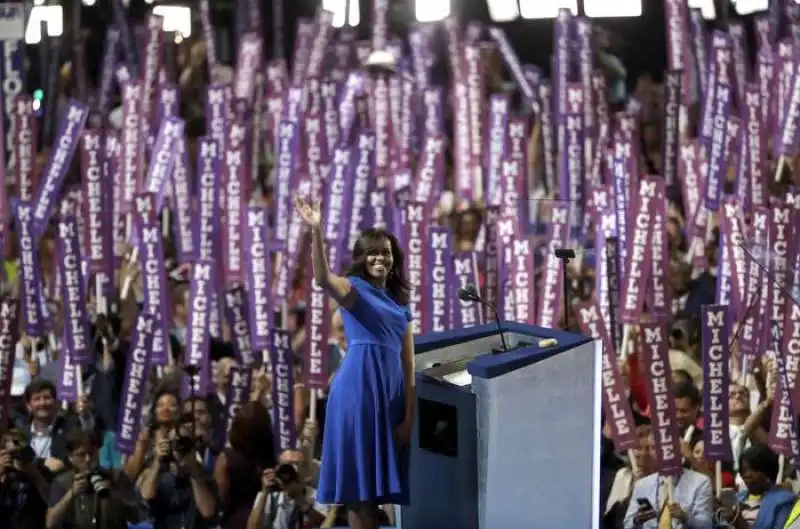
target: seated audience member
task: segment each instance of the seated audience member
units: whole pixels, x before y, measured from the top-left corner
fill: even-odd
[[[694,445],[692,452],[692,457],[690,463],[693,469],[698,472],[707,475],[714,483],[716,468],[716,461],[706,460],[704,454],[704,441],[700,441]],[[723,489],[736,487],[736,481],[732,463],[727,461],[721,461],[721,485]],[[719,493],[714,485],[715,493]]]
[[[281,464],[275,469],[268,469],[263,472],[261,480],[261,491],[258,495],[247,522],[247,529],[303,529],[317,527],[326,519],[325,508],[316,503],[314,490],[303,483],[295,467],[290,464]]]
[[[605,511],[603,519],[604,527],[613,528],[620,527],[629,503],[634,483],[639,479],[656,471],[656,464],[654,448],[654,441],[651,426],[648,419],[637,414],[636,419],[641,422],[636,427],[638,445],[632,450],[634,460],[629,465],[619,469],[616,473],[606,500]]]
[[[702,439],[702,429],[697,427],[697,421],[701,404],[701,396],[697,387],[690,383],[682,383],[675,386],[674,391],[674,398],[676,414],[676,420],[678,424],[682,441],[682,450],[685,458],[690,459],[694,445]]]
[[[45,465],[53,472],[57,472],[62,469],[67,452],[64,440],[65,433],[74,428],[80,428],[90,431],[94,430],[99,421],[95,421],[91,412],[87,410],[88,400],[80,398],[77,404],[77,416],[70,414],[63,414],[59,412],[55,384],[46,380],[36,380],[29,384],[25,391],[25,400],[27,415],[17,418],[16,426],[26,432],[30,432],[30,445],[34,452],[37,459],[44,461]]]
[[[673,478],[672,504],[667,501],[667,478],[655,472],[635,482],[624,521],[624,529],[660,529],[664,527],[676,527],[672,524],[673,520],[677,527],[696,529],[710,529],[712,525],[713,503],[713,495],[711,481],[708,477],[692,470],[684,469],[678,478]]]
[[[26,435],[22,430],[13,429],[0,436],[0,527],[7,527],[17,529],[41,529],[45,524],[46,500],[49,472],[44,465],[42,460],[37,460]]]
[[[263,472],[276,466],[272,426],[268,411],[260,402],[250,402],[240,408],[233,421],[228,437],[228,446],[217,459],[214,471],[214,478],[219,494],[222,514],[221,525],[222,529],[245,529],[250,511],[258,493],[261,489],[261,479]]]
[[[92,528],[113,529],[126,529],[129,522],[135,522],[138,517],[138,506],[130,483],[120,474],[101,469],[98,464],[98,449],[96,439],[90,434],[80,430],[72,430],[66,435],[67,462],[68,470],[57,476],[50,487],[46,523],[47,529],[88,529]]]
[[[739,466],[746,489],[738,494],[738,503],[733,509],[723,506],[720,514],[722,519],[735,529],[783,529],[791,512],[795,497],[793,493],[785,488],[774,483],[779,470],[779,457],[765,445],[755,444],[742,452],[739,462]]]
[[[192,416],[182,416],[179,422],[156,441],[155,448],[155,456],[142,473],[138,481],[138,489],[142,499],[146,502],[150,517],[153,521],[153,529],[210,529],[216,525],[216,516],[217,502],[212,481],[203,469],[201,457],[197,452],[192,434]]]

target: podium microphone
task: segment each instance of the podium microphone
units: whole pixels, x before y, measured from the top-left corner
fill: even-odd
[[[459,289],[458,296],[461,301],[476,302],[487,307],[492,310],[495,316],[495,320],[502,343],[504,352],[508,351],[507,344],[503,332],[498,312],[495,306],[481,298],[475,285],[470,283]]]

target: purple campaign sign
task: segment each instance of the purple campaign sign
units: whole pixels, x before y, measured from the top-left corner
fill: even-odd
[[[642,345],[640,361],[646,374],[645,379],[655,444],[656,459],[661,474],[677,476],[682,470],[682,461],[680,445],[680,437],[672,391],[672,375],[669,357],[668,331],[665,324],[657,322],[640,323]]]
[[[14,208],[17,236],[18,234],[19,255],[20,295],[22,296],[21,309],[24,325],[23,330],[29,337],[43,337],[44,327],[44,319],[40,305],[42,277],[33,227],[33,208],[30,202],[18,201]]]
[[[297,436],[297,426],[294,420],[294,357],[291,347],[291,337],[287,330],[274,330],[273,335],[273,342],[270,349],[271,357],[272,387],[272,418],[274,437],[277,442],[276,450],[279,454],[286,450],[296,450]]]
[[[60,220],[58,225],[57,252],[59,259],[59,276],[61,300],[63,304],[63,332],[64,346],[61,351],[68,351],[72,361],[79,365],[89,365],[93,360],[93,343],[90,338],[89,325],[89,317],[86,301],[85,285],[82,269],[82,263],[78,233],[78,226],[75,217],[65,217]]]
[[[248,311],[248,296],[244,287],[239,285],[227,290],[224,294],[226,320],[231,332],[231,339],[237,361],[244,366],[251,366],[255,360],[254,353],[250,338],[251,332]]]
[[[729,427],[729,412],[730,358],[729,341],[731,329],[728,307],[724,305],[706,305],[701,308],[701,342],[703,365],[703,376],[704,390],[703,411],[704,425],[703,429],[704,449],[704,456],[707,460],[718,461],[731,461],[732,457]]]
[[[353,176],[353,168],[351,161],[354,157],[355,150],[347,147],[339,147],[334,151],[332,165],[327,179],[323,225],[325,240],[328,246],[328,261],[334,272],[338,271],[340,264],[345,260],[347,248],[345,246],[349,241],[349,229],[341,229],[345,226],[349,227],[352,214]]]
[[[211,297],[213,290],[213,285],[216,281],[214,262],[208,259],[200,259],[193,265],[190,291],[187,336],[186,341],[185,364],[193,366],[198,370],[194,375],[183,377],[182,394],[185,396],[191,394],[202,396],[206,395],[209,389],[210,375],[209,355],[210,335],[209,329],[210,313],[212,309]]]
[[[183,140],[184,121],[174,117],[168,117],[162,121],[154,144],[151,153],[146,181],[146,190],[156,195],[156,205],[159,212],[163,204],[166,183],[172,174],[178,142]]]
[[[138,316],[127,361],[127,368],[122,393],[115,443],[116,448],[121,452],[129,455],[133,453],[137,444],[142,421],[142,407],[146,394],[151,361],[150,350],[156,326],[152,316],[144,312],[140,312]]]
[[[252,349],[258,351],[266,351],[270,345],[272,322],[273,314],[271,300],[271,293],[272,275],[270,255],[270,237],[268,223],[268,211],[265,206],[248,206],[244,235],[244,245],[248,249],[250,258],[245,263],[247,283],[247,294],[250,337]]]
[[[168,364],[169,346],[169,309],[168,292],[162,240],[158,216],[156,195],[152,193],[142,193],[135,196],[135,203],[139,232],[139,258],[142,270],[142,279],[144,287],[144,311],[153,316],[154,322],[154,331],[151,347],[152,365],[161,366]]]
[[[430,227],[427,234],[427,242],[423,256],[426,266],[423,281],[423,291],[427,292],[423,321],[422,334],[445,332],[452,328],[452,309],[451,304],[454,300],[453,293],[454,276],[452,263],[453,257],[451,238],[449,230],[443,227]]]
[[[659,188],[658,177],[651,177],[640,182],[636,197],[633,221],[625,264],[624,287],[622,294],[619,318],[621,323],[630,324],[638,324],[641,320],[647,286],[650,280],[652,271],[652,256],[651,252],[654,214],[655,203]]]
[[[57,203],[65,177],[76,149],[88,115],[88,106],[74,101],[70,101],[67,105],[54,142],[49,162],[42,174],[40,186],[32,215],[34,233],[37,240],[44,232]]]

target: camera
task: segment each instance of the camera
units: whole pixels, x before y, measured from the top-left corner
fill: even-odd
[[[270,488],[270,492],[279,492],[283,490],[283,486],[299,480],[299,475],[297,469],[291,464],[281,464],[276,468],[275,473],[277,483]]]
[[[181,435],[171,441],[171,450],[179,455],[184,456],[190,453],[195,447],[195,439],[189,436]]]
[[[33,449],[28,444],[23,446],[15,447],[10,454],[12,458],[15,463],[24,464],[29,464],[33,462],[35,458],[35,453]]]
[[[96,495],[100,498],[105,498],[109,496],[110,492],[110,483],[106,475],[99,469],[92,469],[89,473],[87,478],[91,488]]]

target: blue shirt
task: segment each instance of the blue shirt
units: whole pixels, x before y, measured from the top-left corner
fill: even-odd
[[[691,470],[684,470],[679,478],[674,481],[673,501],[681,506],[688,516],[688,522],[682,526],[678,520],[672,520],[672,527],[676,529],[712,529],[713,497],[711,481],[708,476]],[[634,518],[639,509],[638,499],[643,498],[648,500],[658,515],[667,498],[667,490],[664,478],[657,473],[653,473],[639,480],[634,484],[630,502],[624,520],[624,529],[634,529]],[[640,525],[640,529],[659,529],[659,521],[657,516]]]

